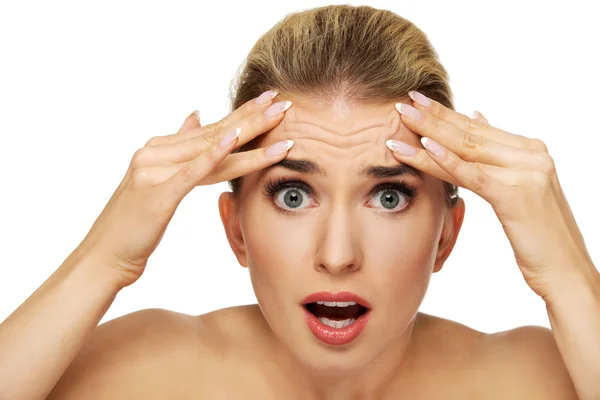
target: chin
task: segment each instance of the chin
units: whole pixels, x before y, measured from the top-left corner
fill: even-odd
[[[337,376],[341,377],[359,373],[381,353],[385,348],[385,341],[376,325],[378,321],[374,318],[370,309],[361,306],[354,309],[338,310],[332,310],[340,314],[336,317],[330,313],[331,320],[322,322],[318,318],[324,318],[319,309],[312,306],[299,305],[296,311],[278,312],[274,313],[276,320],[265,316],[279,342],[283,344],[299,365],[308,371],[319,375],[332,377]],[[354,314],[354,318],[347,318],[342,312]],[[341,323],[330,323],[335,319],[347,322]],[[354,319],[353,323],[348,323],[350,319]]]

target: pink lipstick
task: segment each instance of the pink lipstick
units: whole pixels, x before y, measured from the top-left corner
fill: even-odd
[[[325,343],[331,345],[343,345],[348,344],[355,340],[365,328],[371,313],[371,306],[365,299],[351,292],[320,292],[311,294],[304,299],[302,304],[305,315],[305,319],[310,330],[316,338]]]

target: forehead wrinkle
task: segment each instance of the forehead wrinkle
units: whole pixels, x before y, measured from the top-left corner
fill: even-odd
[[[358,119],[368,119],[370,121],[374,120],[377,121],[347,133],[351,134],[371,128],[381,126],[392,126],[394,117],[397,112],[392,104],[384,109],[379,108],[374,111],[370,111],[368,107],[362,107],[358,106],[350,108],[345,105],[339,108],[344,102],[336,102],[330,106],[317,107],[313,105],[309,108],[303,107],[292,107],[285,115],[284,120],[290,124],[305,124],[315,126],[325,131],[332,133],[337,133],[335,128],[346,123],[354,117]],[[374,118],[370,116],[374,114],[379,114]],[[326,126],[327,122],[330,122],[331,126]],[[333,108],[332,112],[327,110]]]
[[[367,125],[355,130],[343,131],[335,131],[316,123],[284,118],[281,128],[281,134],[286,138],[291,139],[312,140],[330,145],[345,148],[358,146],[373,142],[373,130],[380,130],[380,134],[377,135],[376,142],[382,141],[378,138],[383,138],[384,141],[396,134],[398,130],[400,119],[393,116],[387,118],[387,121],[377,122]]]

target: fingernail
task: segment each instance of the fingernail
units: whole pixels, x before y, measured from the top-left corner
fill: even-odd
[[[200,114],[199,110],[194,110],[190,115],[191,116],[195,116],[199,121],[200,119]]]
[[[263,104],[277,96],[278,92],[279,91],[275,90],[271,89],[261,94],[256,100],[256,104]]]
[[[292,104],[292,102],[288,100],[289,101],[284,101],[278,102],[270,106],[264,113],[266,117],[272,117],[287,110]]]
[[[473,113],[472,118],[475,119],[480,117],[481,115],[482,114],[478,111],[476,109]]]
[[[411,99],[417,103],[425,107],[431,105],[431,100],[424,95],[416,91],[409,91],[408,94]]]
[[[415,148],[401,141],[395,140],[391,140],[391,139],[386,141],[386,144],[390,150],[391,150],[404,156],[410,157],[415,156],[417,152]]]
[[[431,139],[430,138],[422,137],[421,140],[423,146],[433,154],[438,157],[439,157],[443,156],[445,152],[443,148],[438,143]]]
[[[396,109],[402,114],[413,120],[420,120],[422,117],[422,113],[418,110],[410,105],[405,103],[396,103]]]
[[[266,149],[265,153],[270,156],[277,156],[287,151],[293,146],[294,142],[293,140],[285,140],[276,143],[270,146]]]
[[[241,132],[241,128],[236,128],[235,130],[230,132],[226,135],[223,138],[220,143],[221,148],[222,147],[226,147],[231,143],[238,137]]]

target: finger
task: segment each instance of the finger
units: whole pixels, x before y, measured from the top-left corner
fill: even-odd
[[[397,160],[403,163],[408,164],[426,173],[444,181],[451,183],[458,186],[459,184],[456,180],[429,157],[427,151],[410,145],[402,141],[396,140],[389,140],[385,142],[387,146],[392,152],[392,153]]]
[[[151,137],[151,139],[146,142],[145,146],[149,147],[153,147],[182,140],[188,132],[196,130],[201,127],[200,119],[199,110],[194,110],[184,121],[177,133],[168,135]]]
[[[510,133],[492,126],[485,119],[471,118],[463,114],[457,112],[432,99],[431,99],[416,91],[410,91],[409,95],[413,101],[413,106],[421,111],[425,111],[455,126],[461,130],[472,134],[489,138],[499,143],[519,148],[530,148],[530,138],[520,135]]]
[[[497,195],[504,192],[504,187],[497,181],[486,173],[481,169],[462,159],[456,154],[449,149],[429,138],[423,137],[421,141],[432,159],[446,172],[454,178],[458,182],[460,186],[470,190],[482,197],[491,204],[495,204]]]
[[[163,136],[152,139],[152,145],[161,145],[173,143],[183,140],[203,135],[210,139],[209,143],[215,143],[235,125],[248,116],[258,113],[263,113],[274,103],[273,99],[277,96],[278,92],[274,90],[268,90],[256,98],[251,99],[219,121],[201,127],[199,126],[180,133]],[[243,138],[240,138],[240,145],[242,145]]]
[[[477,120],[489,125],[489,124],[488,120],[478,111],[476,109],[473,113],[473,119]]]
[[[182,135],[186,138],[197,136],[199,134],[210,136],[218,132],[223,132],[228,127],[238,124],[242,120],[256,113],[263,113],[274,103],[273,99],[278,95],[278,91],[274,90],[268,90],[259,96],[248,101],[238,108],[220,120],[211,124],[204,126],[202,131],[189,132]]]
[[[392,152],[393,156],[400,162],[414,167],[424,172],[437,178],[455,185],[464,187],[461,182],[447,172],[429,155],[428,151],[409,145],[411,144],[396,140],[390,140],[385,143]],[[522,183],[523,170],[513,170],[495,166],[476,163],[471,163],[475,168],[479,169],[504,185],[509,186],[517,186]]]
[[[171,177],[163,184],[166,194],[169,198],[177,203],[184,197],[222,161],[232,152],[238,142],[240,131],[235,131],[233,137],[229,136],[218,144],[215,144],[190,162],[186,163]]]
[[[214,184],[219,182],[228,181],[253,172],[263,169],[284,159],[294,143],[292,140],[284,140],[269,147],[280,146],[276,148],[279,152],[271,153],[267,153],[267,148],[263,148],[237,153],[230,154],[209,173],[197,186]],[[188,163],[180,163],[168,166],[153,166],[140,169],[140,174],[146,178],[145,184],[155,185],[166,181]]]
[[[208,135],[204,134],[170,143],[152,147],[152,150],[147,152],[143,165],[166,165],[190,161],[198,156],[205,151],[228,133],[232,132],[236,129],[242,129],[237,143],[236,148],[241,146],[258,136],[276,127],[281,121],[283,113],[288,109],[291,104],[290,102],[282,102],[286,104],[276,103],[272,106],[280,107],[280,113],[274,116],[268,116],[263,112],[258,111],[251,114],[245,118],[237,121],[238,126],[226,126],[222,128],[226,133],[216,132],[212,135]]]
[[[177,135],[195,128],[199,128],[201,126],[200,119],[200,115],[199,110],[194,110],[185,120],[184,122],[176,134]]]
[[[278,162],[285,158],[295,141],[291,140],[285,140],[276,143],[266,148],[261,148],[244,152],[231,154],[222,162],[216,167],[208,178],[203,184],[211,184],[219,182],[231,180],[265,168]]]
[[[536,159],[532,156],[534,150],[516,147],[498,142],[488,137],[461,130],[459,127],[426,111],[420,111],[408,104],[399,103],[398,110],[404,118],[402,120],[410,130],[422,136],[431,138],[452,151],[464,160],[503,167],[522,168],[531,168]]]

